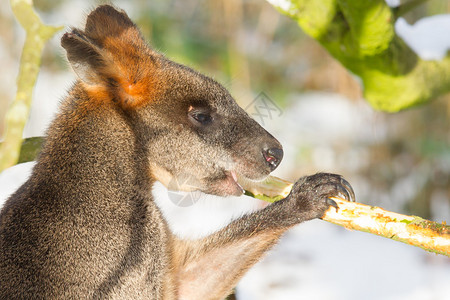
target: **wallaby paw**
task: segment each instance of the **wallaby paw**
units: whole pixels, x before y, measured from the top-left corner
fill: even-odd
[[[317,174],[301,178],[295,183],[290,193],[286,199],[298,214],[299,221],[303,221],[316,218],[321,218],[330,207],[334,207],[337,211],[339,209],[337,204],[329,197],[338,197],[350,201],[355,201],[355,194],[350,184],[340,175],[325,173],[317,173]]]

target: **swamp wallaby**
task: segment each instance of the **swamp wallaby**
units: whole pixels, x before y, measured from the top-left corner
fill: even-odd
[[[48,129],[46,140],[30,178],[5,203],[0,216],[0,299],[222,299],[228,294],[247,270],[291,227],[304,221],[321,217],[330,206],[337,206],[328,196],[343,195],[350,200],[352,194],[351,187],[341,176],[322,173],[302,178],[296,183],[288,197],[263,209],[232,221],[229,225],[207,237],[195,240],[182,240],[172,234],[152,195],[152,186],[158,181],[166,185],[183,174],[188,174],[195,179],[201,192],[220,196],[241,195],[244,191],[237,181],[237,176],[252,180],[261,180],[278,166],[283,156],[282,148],[278,141],[247,115],[219,83],[187,67],[171,61],[148,46],[137,27],[124,12],[108,5],[101,5],[88,15],[84,30],[73,29],[62,37],[61,43],[78,78],[63,102],[59,113]]]

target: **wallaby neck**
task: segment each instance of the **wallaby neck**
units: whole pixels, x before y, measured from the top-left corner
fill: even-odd
[[[48,136],[31,177],[43,180],[56,191],[67,191],[78,195],[81,191],[85,193],[98,193],[109,196],[132,192],[140,187],[145,190],[151,182],[144,146],[139,140],[130,123],[129,117],[123,111],[116,108],[112,102],[92,104],[80,84],[76,84],[62,104],[62,108],[59,114],[48,130]]]

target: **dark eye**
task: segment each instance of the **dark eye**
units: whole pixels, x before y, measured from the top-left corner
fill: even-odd
[[[192,121],[200,125],[201,125],[205,126],[210,124],[213,122],[213,118],[209,112],[208,111],[198,110],[193,110],[189,111],[189,116],[191,120]]]
[[[203,125],[206,125],[212,122],[212,118],[209,114],[203,113],[196,113],[198,114],[193,114],[193,118],[197,121]]]

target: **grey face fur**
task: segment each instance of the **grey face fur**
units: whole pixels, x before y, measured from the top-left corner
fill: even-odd
[[[267,176],[279,163],[281,156],[275,157],[276,163],[269,163],[267,151],[271,149],[281,149],[279,142],[268,133],[243,110],[223,87],[215,81],[192,70],[167,61],[163,64],[167,72],[173,73],[166,92],[157,103],[152,104],[141,111],[144,131],[160,133],[149,142],[149,151],[148,155],[154,168],[154,176],[165,183],[173,181],[174,177],[187,176],[197,185],[198,189],[204,192],[219,195],[242,195],[242,189],[235,180],[236,176],[240,176],[253,180],[260,180]]]
[[[198,73],[189,68],[170,61],[147,46],[139,31],[124,13],[108,12],[114,14],[111,19],[99,13],[94,12],[88,18],[84,32],[76,29],[62,38],[62,45],[67,51],[69,61],[87,90],[91,90],[94,97],[101,98],[103,92],[114,99],[131,116],[129,120],[140,142],[147,151],[152,177],[167,185],[180,177],[189,177],[194,184],[190,188],[222,196],[242,194],[243,190],[236,181],[237,175],[252,180],[261,180],[280,164],[283,154],[280,143],[247,115],[235,102],[226,89],[212,79]]]

